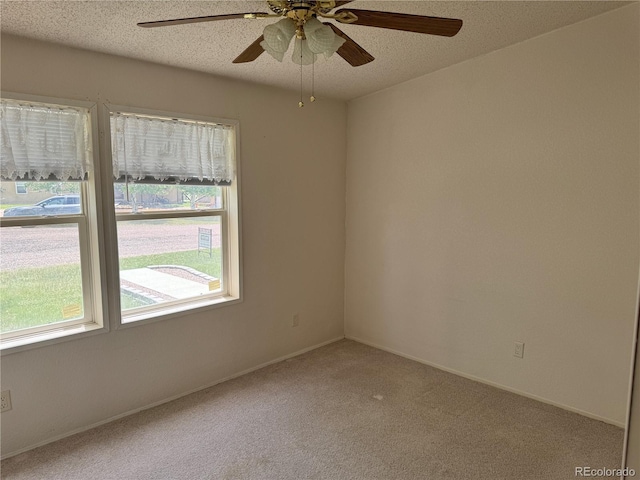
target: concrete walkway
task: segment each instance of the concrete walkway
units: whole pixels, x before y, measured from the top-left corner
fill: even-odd
[[[209,293],[209,289],[208,285],[153,270],[149,268],[140,268],[138,269],[124,270],[120,272],[121,279],[168,296],[177,299],[191,298],[200,295]]]

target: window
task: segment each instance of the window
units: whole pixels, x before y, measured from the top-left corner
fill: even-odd
[[[114,110],[110,114],[114,206],[116,214],[119,270],[120,306],[123,325],[175,312],[232,300],[239,298],[239,263],[235,125],[210,120],[177,118],[170,116]]]
[[[72,102],[59,104],[3,98],[1,102],[1,134],[0,179],[16,182],[16,192],[35,194],[50,197],[37,203],[25,199],[4,209],[0,218],[0,316],[2,320],[0,337],[3,348],[102,328],[102,307],[99,282],[96,241],[98,235],[95,218],[95,178],[93,166],[95,110],[91,104]]]
[[[4,94],[0,104],[0,180],[10,183],[10,190],[3,187],[3,200],[0,206],[0,349],[5,353],[73,337],[108,331],[110,327],[128,327],[239,301],[241,297],[240,254],[239,187],[236,154],[238,122],[205,118],[177,118],[173,115],[41,97]],[[99,110],[103,118],[104,135],[98,135],[96,118]]]

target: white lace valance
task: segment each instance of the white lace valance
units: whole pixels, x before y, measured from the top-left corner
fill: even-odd
[[[120,113],[111,113],[111,121],[113,175],[117,180],[150,181],[180,181],[185,182],[196,179],[202,182],[229,184],[233,180],[235,173],[235,139],[233,126]]]
[[[90,117],[88,109],[2,99],[0,103],[0,177],[6,180],[35,180],[56,179],[64,181],[69,180],[83,180],[91,168],[92,149],[90,129]]]

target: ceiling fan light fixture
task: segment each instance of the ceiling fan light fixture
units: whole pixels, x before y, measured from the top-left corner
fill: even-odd
[[[292,39],[296,32],[296,27],[295,22],[288,18],[285,18],[273,24],[266,26],[263,32],[264,39],[259,45],[270,55],[279,61],[283,60],[285,54],[288,49]]]
[[[265,51],[277,60],[282,61],[294,35],[298,49],[292,60],[299,65],[314,64],[317,54],[324,54],[327,59],[336,53],[353,67],[362,66],[373,61],[374,57],[332,23],[323,23],[318,21],[317,17],[334,20],[340,23],[357,25],[449,37],[456,35],[462,27],[464,21],[457,19],[398,13],[383,11],[341,9],[331,13],[335,8],[344,6],[354,0],[266,0],[272,14],[257,12],[227,14],[173,19],[138,23],[141,28],[158,27],[224,20],[268,18],[281,16],[285,17],[275,24],[266,27],[263,34],[258,38],[235,59],[232,63],[245,63],[254,61]]]
[[[263,39],[259,45],[270,55],[278,61],[282,62],[291,42],[292,38],[296,37],[292,59],[294,63],[301,65],[309,65],[315,62],[317,54],[324,54],[327,59],[345,43],[345,39],[335,34],[331,27],[322,23],[315,18],[308,19],[301,28],[304,32],[303,39],[297,38],[297,27],[296,22],[289,18],[284,18],[274,24],[266,26],[263,31]]]

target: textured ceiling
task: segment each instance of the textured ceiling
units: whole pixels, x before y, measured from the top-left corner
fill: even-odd
[[[6,33],[210,73],[222,76],[291,89],[299,89],[299,67],[290,61],[290,52],[281,64],[264,52],[254,63],[232,64],[232,60],[260,35],[264,26],[276,19],[241,19],[148,29],[137,27],[136,22],[188,17],[245,12],[268,11],[265,1],[99,1],[33,1],[2,0],[1,30]],[[315,67],[316,96],[328,96],[346,100],[358,97],[585,19],[630,3],[613,1],[392,1],[356,0],[347,7],[463,19],[464,23],[458,36],[448,38],[353,25],[340,25],[341,29],[377,59],[370,64],[353,68],[337,55],[328,60],[320,60]],[[305,67],[305,76],[310,76],[310,67]]]

